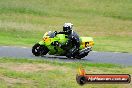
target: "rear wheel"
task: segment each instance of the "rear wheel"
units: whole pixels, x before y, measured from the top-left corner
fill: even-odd
[[[66,54],[67,59],[68,58],[72,58],[73,57],[69,54]]]
[[[33,55],[38,56],[46,55],[49,51],[47,47],[43,45],[41,45],[37,43],[32,47],[32,51]]]

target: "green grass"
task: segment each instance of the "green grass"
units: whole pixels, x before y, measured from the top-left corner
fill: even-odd
[[[86,65],[83,65],[86,69],[88,72],[97,73],[104,73],[111,72],[112,69],[113,71],[112,73],[125,73],[127,72],[131,74],[131,71],[128,71],[129,67],[123,67],[116,65],[112,65],[112,63],[110,67],[106,64],[105,63],[106,67],[104,67],[104,64],[97,64],[91,63],[79,62],[75,64],[75,63],[65,63],[65,64],[62,62],[44,60],[38,59],[39,60],[27,59],[19,59],[3,58],[1,59],[0,60],[1,65],[2,63],[0,70],[1,75],[5,77],[17,79],[22,80],[29,80],[25,84],[20,82],[21,83],[11,83],[13,84],[9,87],[17,87],[15,86],[22,87],[37,87],[41,88],[54,87],[58,88],[58,87],[62,88],[74,87],[78,88],[80,87],[77,83],[76,85],[75,76],[77,72],[78,71],[76,71],[80,65],[78,64],[82,63],[80,64],[84,63]],[[11,68],[15,63],[16,65],[14,66],[20,67],[25,65],[26,64],[33,64],[35,66],[40,68],[40,70],[36,72],[36,71],[27,72],[15,71],[7,66],[7,63]],[[47,68],[44,68],[45,64],[50,64],[50,67],[57,67],[50,70],[44,70]],[[119,85],[100,85],[100,87],[104,86],[105,87],[117,87],[115,88],[122,87]],[[3,79],[2,85],[7,86],[5,85],[9,85],[9,83],[4,80]],[[88,86],[91,87],[97,87],[97,85],[85,85],[84,88]],[[89,64],[93,64],[93,66],[91,65]],[[62,65],[61,67],[60,69],[60,65]],[[101,66],[98,68],[96,67]],[[117,71],[114,71],[115,69]],[[30,83],[27,83],[29,82],[30,80]],[[127,85],[128,87],[130,86],[128,85]],[[37,66],[40,65],[42,66]],[[124,70],[119,70],[122,69]],[[125,85],[124,85],[123,86],[127,86]],[[72,66],[70,65],[72,64]],[[64,79],[65,77],[65,81]]]
[[[109,62],[109,64],[107,63],[108,64],[102,63],[94,63],[94,64],[90,62],[86,62],[82,60],[83,61],[77,62],[69,63],[71,62],[67,63],[63,62],[64,61],[60,62],[56,60],[51,61],[49,60],[43,59],[45,60],[41,59],[36,60],[38,59],[25,59],[27,58],[23,59],[19,59],[9,58],[9,59],[6,57],[4,57],[0,59],[0,63],[4,63],[8,62],[6,63],[10,62],[19,63],[17,62],[24,63],[30,63],[35,64],[40,63],[51,64],[52,66],[52,64],[60,66],[65,66],[75,68],[80,67],[78,66],[83,65],[84,68],[85,66],[88,67],[86,66],[93,67],[97,67],[95,66],[100,67],[104,67],[104,66],[108,68],[119,67],[121,67],[121,65],[110,64]]]
[[[75,79],[77,72],[78,74],[78,69],[80,66],[84,66],[82,67],[85,68],[86,72],[92,74],[99,74],[97,73],[104,74],[122,74],[120,73],[127,74],[132,74],[132,67],[127,67],[118,65],[110,64],[103,64],[86,62],[80,61],[82,62],[64,62],[52,61],[44,59],[30,59],[24,58],[26,59],[5,58],[0,58],[0,83],[1,83],[0,87],[3,88],[11,87],[12,88],[63,88],[70,88],[68,87],[75,88],[79,88],[83,87],[77,84]],[[109,84],[88,84],[83,86],[85,88],[89,87],[90,88],[112,88],[122,88],[126,87],[127,88],[131,88],[132,86],[131,84],[121,84],[123,85],[117,84],[113,84],[115,85]]]
[[[42,36],[46,31],[53,30],[61,31],[63,23],[67,22],[71,22],[74,24],[75,30],[76,31],[77,31],[80,36],[91,36],[93,37],[95,41],[95,45],[94,50],[99,51],[111,51],[128,52],[132,52],[132,45],[131,47],[132,41],[132,13],[131,8],[132,10],[131,0],[76,0],[71,0],[73,1],[67,0],[55,0],[57,1],[49,0],[36,0],[38,1],[32,0],[0,0],[0,45],[16,45],[27,46],[31,46],[42,38]]]

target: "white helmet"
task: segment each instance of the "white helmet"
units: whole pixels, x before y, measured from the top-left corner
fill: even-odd
[[[63,31],[68,32],[72,31],[73,24],[71,23],[65,23],[63,26]]]

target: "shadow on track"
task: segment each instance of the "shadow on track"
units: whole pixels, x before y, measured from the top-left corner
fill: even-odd
[[[64,56],[60,56],[48,55],[44,55],[46,56],[41,56],[41,58],[45,58],[51,60],[58,60],[68,62],[74,62],[85,61],[89,61],[86,59],[80,59],[68,58]]]

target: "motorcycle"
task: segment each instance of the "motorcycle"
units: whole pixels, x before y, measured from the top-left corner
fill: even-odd
[[[32,51],[33,55],[38,56],[43,56],[47,54],[51,55],[62,56],[66,56],[67,53],[67,48],[68,49],[69,49],[69,51],[72,46],[65,47],[66,49],[62,49],[62,48],[58,46],[54,46],[53,43],[53,42],[57,42],[61,44],[61,45],[65,45],[66,41],[67,43],[68,37],[68,36],[64,34],[57,34],[57,36],[54,32],[48,31],[50,32],[46,32],[43,37],[42,40],[37,43],[32,47]],[[75,58],[80,59],[88,55],[89,52],[92,51],[92,47],[94,46],[94,42],[92,37],[80,37],[80,45],[79,50],[77,54],[69,58]]]

